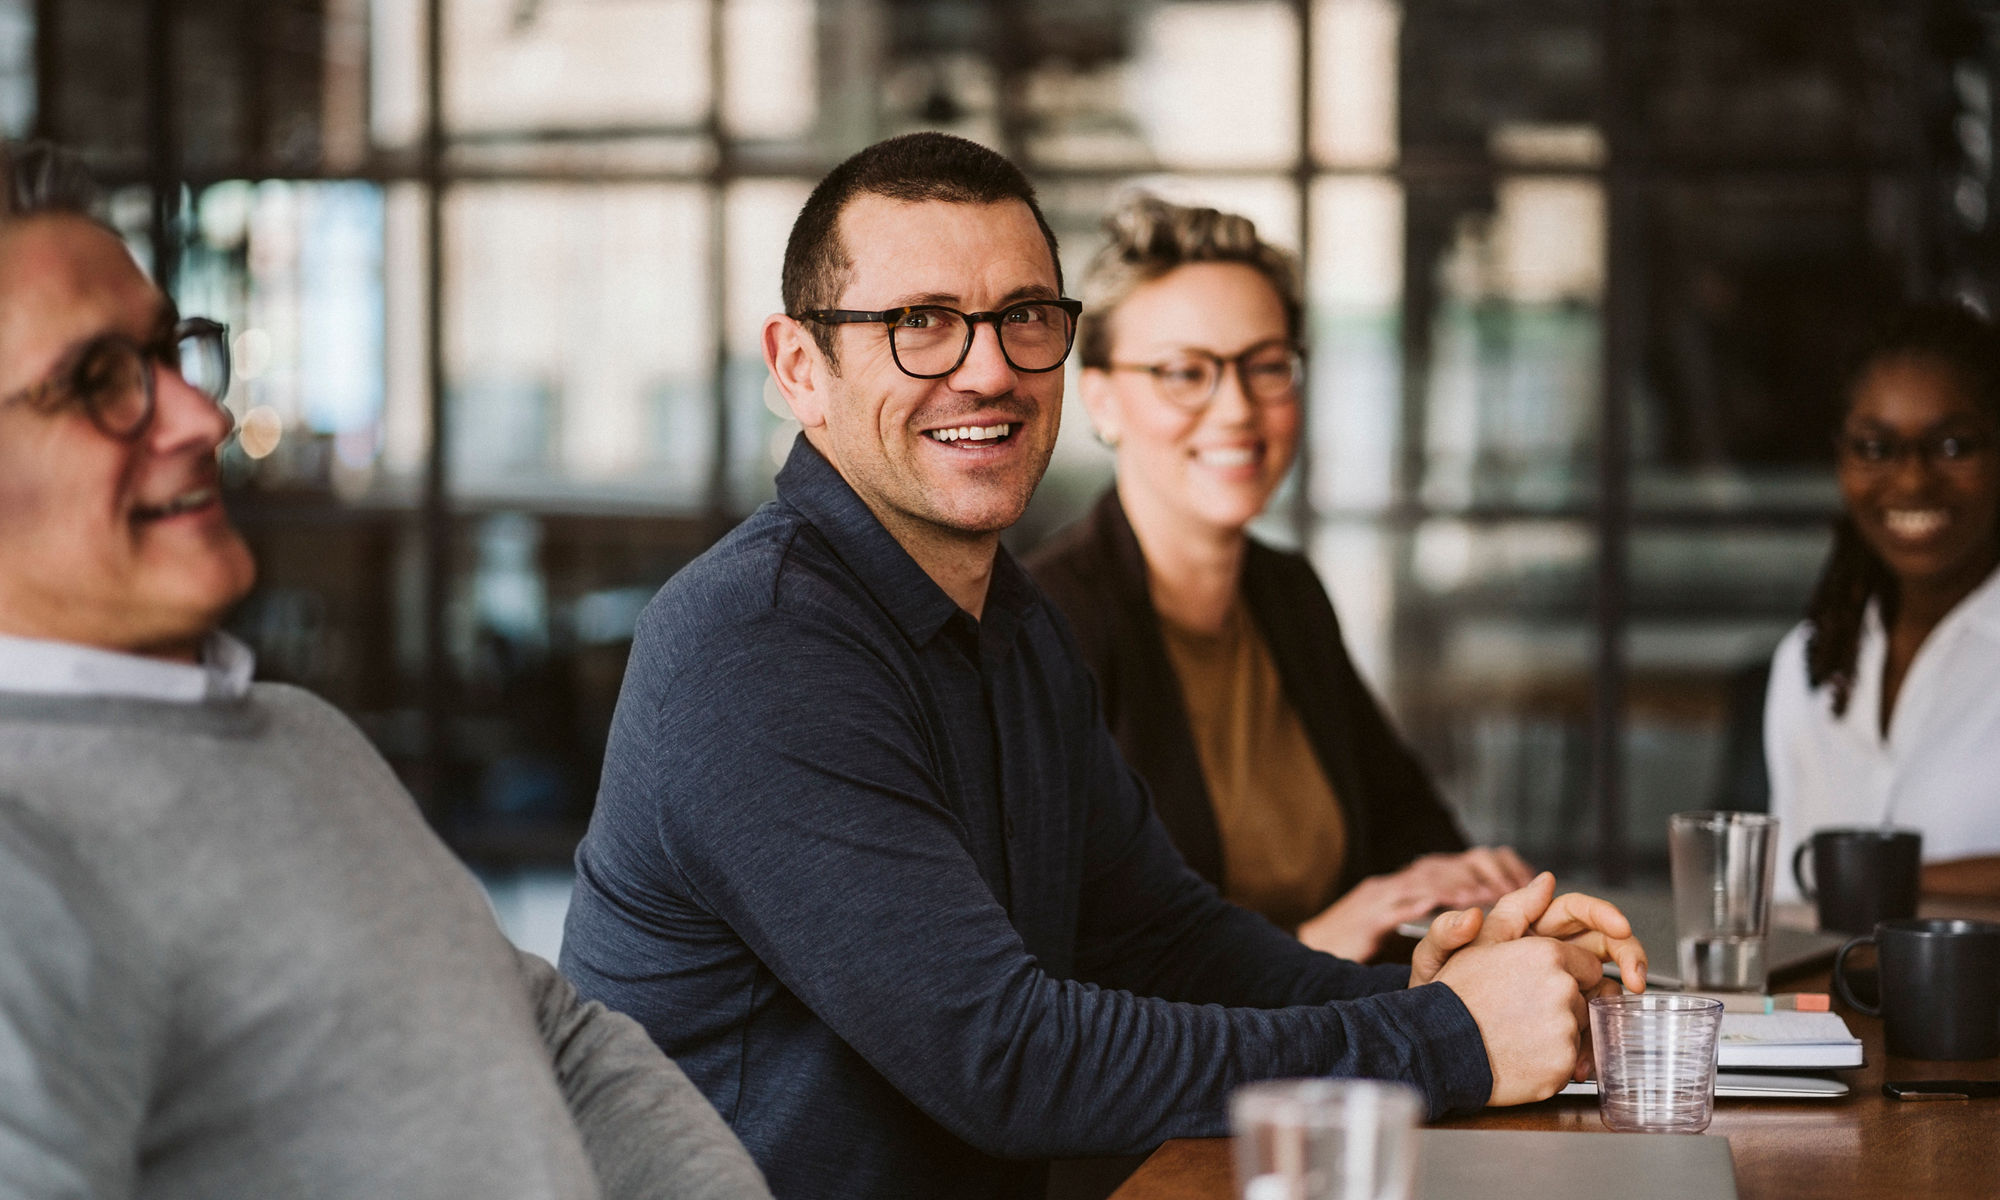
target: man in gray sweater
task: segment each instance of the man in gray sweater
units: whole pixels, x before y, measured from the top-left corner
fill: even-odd
[[[769,1197],[758,1171],[710,1106],[630,1019],[581,1000],[551,966],[508,945],[474,882],[424,824],[393,774],[348,721],[304,691],[250,682],[250,653],[214,627],[253,582],[253,563],[220,507],[215,453],[232,424],[216,400],[226,387],[227,349],[219,325],[181,318],[112,234],[75,206],[76,174],[47,149],[0,146],[0,1038],[0,1195],[38,1200],[79,1197],[469,1200],[613,1197]]]

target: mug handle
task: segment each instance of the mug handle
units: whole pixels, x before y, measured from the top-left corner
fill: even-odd
[[[1872,1005],[1862,1002],[1850,987],[1845,974],[1845,961],[1850,951],[1864,944],[1875,945],[1876,941],[1874,934],[1853,937],[1843,944],[1837,952],[1834,963],[1833,978],[1835,989],[1846,1004],[1865,1015],[1873,1017],[1881,1017],[1880,1003]]]
[[[1791,872],[1804,899],[1809,902],[1817,902],[1816,888],[1807,884],[1803,867],[1812,844],[1811,839],[1805,839],[1798,844],[1792,857]]]

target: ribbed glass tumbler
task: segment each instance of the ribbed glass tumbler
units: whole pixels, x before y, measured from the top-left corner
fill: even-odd
[[[1723,1004],[1714,998],[1668,993],[1593,998],[1589,1004],[1592,1043],[1598,1078],[1600,1113],[1606,1126],[1615,1131],[1699,1133],[1707,1128],[1712,1118],[1717,1051]]]

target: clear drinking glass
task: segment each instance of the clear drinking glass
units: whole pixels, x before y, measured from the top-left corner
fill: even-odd
[[[1417,1126],[1423,1111],[1417,1091],[1400,1083],[1366,1080],[1292,1079],[1249,1084],[1235,1092],[1231,1105],[1235,1163],[1239,1200],[1408,1200],[1413,1195]]]
[[[1684,987],[1693,990],[1762,991],[1766,985],[1769,914],[1776,872],[1778,820],[1765,814],[1717,811],[1675,813],[1670,819],[1669,842],[1680,973]]]
[[[1600,1114],[1606,1126],[1615,1131],[1700,1133],[1711,1122],[1722,1001],[1709,997],[1654,992],[1645,994],[1593,998],[1589,1003],[1592,1044],[1597,1071]]]

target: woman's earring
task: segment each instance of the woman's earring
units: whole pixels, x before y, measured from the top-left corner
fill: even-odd
[[[1093,435],[1100,444],[1108,449],[1116,449],[1119,443],[1118,438],[1114,435],[1108,435],[1093,424]]]

